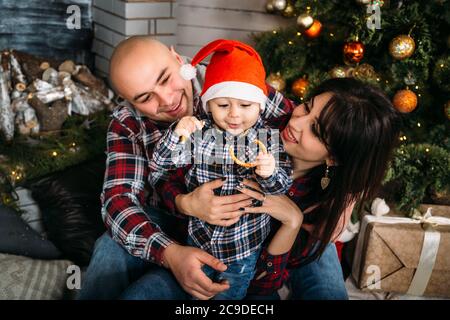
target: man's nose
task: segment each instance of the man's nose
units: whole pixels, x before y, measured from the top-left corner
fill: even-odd
[[[158,88],[155,88],[154,93],[158,96],[159,100],[161,106],[171,106],[173,105],[174,95],[174,91],[170,88],[167,86],[158,86]]]

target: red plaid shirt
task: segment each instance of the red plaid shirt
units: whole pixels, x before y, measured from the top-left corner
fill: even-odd
[[[128,104],[120,106],[113,114],[107,134],[107,155],[105,179],[101,195],[102,207],[102,218],[112,238],[119,243],[132,255],[162,265],[162,254],[164,249],[174,241],[161,230],[158,225],[151,221],[145,210],[150,206],[159,206],[157,193],[152,190],[148,181],[149,173],[149,162],[155,145],[167,128],[167,124],[156,123]],[[294,104],[272,88],[268,87],[269,91],[268,101],[262,117],[269,120],[292,112]],[[199,97],[202,79],[198,78],[193,80],[194,96],[194,115],[201,116],[203,111]],[[156,187],[164,197],[167,193],[161,185]],[[169,211],[175,214],[174,203],[169,203]],[[203,72],[197,72],[200,78]]]

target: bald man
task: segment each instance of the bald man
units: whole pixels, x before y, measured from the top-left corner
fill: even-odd
[[[170,123],[184,116],[193,115],[193,90],[195,86],[196,93],[201,91],[202,82],[204,74],[204,66],[200,67],[199,77],[194,81],[184,80],[179,74],[179,68],[184,62],[183,58],[175,52],[173,48],[169,48],[163,44],[148,37],[140,36],[128,39],[119,44],[112,56],[110,66],[110,80],[116,92],[131,103],[140,113],[146,115],[153,120]]]
[[[77,299],[114,299],[127,296],[127,289],[132,288],[134,293],[147,275],[155,275],[161,267],[170,269],[179,285],[190,295],[200,299],[207,299],[229,288],[228,283],[213,283],[200,268],[205,264],[219,271],[224,271],[226,267],[222,262],[200,249],[182,245],[187,236],[187,214],[199,217],[214,213],[218,217],[214,224],[223,225],[230,213],[251,204],[251,200],[244,194],[219,197],[214,195],[213,190],[220,187],[223,182],[219,180],[206,183],[190,193],[184,194],[185,188],[169,182],[169,177],[163,177],[163,184],[152,190],[148,183],[149,169],[148,165],[155,145],[170,124],[187,115],[205,116],[200,98],[205,72],[205,66],[197,65],[197,76],[192,80],[184,80],[180,74],[180,67],[190,61],[163,44],[146,36],[134,36],[120,43],[116,48],[111,59],[109,75],[114,89],[125,101],[114,110],[107,134],[107,157],[105,179],[101,195],[103,220],[108,231],[97,240],[92,258],[83,280],[83,284]],[[294,105],[269,86],[269,96],[262,118],[270,119],[290,113]]]

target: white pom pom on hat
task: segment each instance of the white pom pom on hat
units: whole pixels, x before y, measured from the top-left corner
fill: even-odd
[[[184,80],[191,80],[195,78],[196,76],[197,71],[195,67],[193,65],[189,64],[183,64],[180,69],[180,74]]]

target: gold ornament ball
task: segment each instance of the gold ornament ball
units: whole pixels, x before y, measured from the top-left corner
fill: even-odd
[[[364,56],[365,48],[363,43],[359,41],[352,41],[344,44],[343,50],[344,62],[347,64],[353,64],[358,63],[362,60]]]
[[[299,15],[297,19],[297,25],[303,30],[309,29],[313,24],[314,22],[314,18],[307,13],[302,13],[304,14]]]
[[[266,82],[278,91],[283,91],[285,87],[286,86],[285,81],[281,76],[279,72],[275,73],[272,73],[267,77]]]
[[[377,75],[374,69],[370,64],[364,63],[359,65],[354,69],[354,76],[359,79],[362,80],[372,80],[376,78],[378,76]]]
[[[291,17],[295,16],[295,8],[293,4],[289,2],[286,7],[282,12],[282,15],[287,18],[291,18]]]
[[[322,29],[322,25],[319,20],[314,20],[313,25],[312,23],[311,27],[304,31],[304,34],[306,37],[311,39],[316,38],[320,35]]]
[[[277,11],[283,11],[287,6],[287,0],[274,0],[272,1],[274,9]]]
[[[418,100],[416,94],[412,91],[408,89],[404,89],[406,90],[401,90],[396,93],[393,98],[393,104],[395,108],[399,111],[403,113],[408,113],[414,110],[417,106]]]
[[[397,59],[398,60],[402,60],[408,58],[414,53],[415,49],[415,43],[412,37],[408,35],[400,35],[391,40],[389,47],[389,52],[393,58]]]
[[[450,99],[444,106],[444,111],[446,116],[449,121],[450,119]]]
[[[302,98],[304,97],[307,90],[309,84],[308,80],[304,78],[300,78],[293,82],[292,87],[292,91],[296,97],[297,96],[298,98]]]
[[[274,13],[275,9],[273,3],[273,2],[274,1],[270,0],[266,3],[266,7],[265,8],[267,13]]]
[[[332,78],[343,78],[347,77],[346,68],[343,66],[337,66],[332,69],[329,73]]]
[[[346,77],[354,77],[355,69],[356,68],[349,66],[347,66],[345,67]]]

